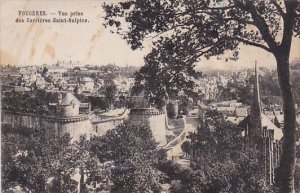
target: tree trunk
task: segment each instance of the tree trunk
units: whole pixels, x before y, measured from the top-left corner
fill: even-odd
[[[289,49],[282,49],[282,52],[279,52],[276,57],[277,63],[278,78],[282,97],[283,105],[284,122],[283,135],[282,154],[281,154],[279,171],[278,180],[279,184],[280,192],[285,193],[295,193],[294,186],[294,178],[295,162],[296,140],[296,116],[294,99],[290,80],[289,59],[289,52],[285,51]]]

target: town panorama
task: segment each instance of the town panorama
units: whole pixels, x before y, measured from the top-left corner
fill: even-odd
[[[3,0],[1,11],[0,89],[1,93],[1,192],[10,193],[295,193],[300,191],[300,53],[300,2],[295,0],[143,0],[115,1],[111,0],[95,1],[54,1],[31,1],[27,2]]]
[[[121,67],[111,64],[101,66],[85,65],[71,61],[59,61],[50,65],[20,67],[7,65],[1,65],[1,92],[2,182],[2,189],[18,192],[42,187],[45,192],[55,192],[59,190],[74,192],[84,190],[90,192],[117,192],[127,187],[132,192],[139,182],[139,188],[156,186],[158,192],[172,192],[186,186],[194,180],[190,173],[197,171],[210,171],[219,176],[210,178],[224,179],[221,175],[230,175],[214,169],[233,170],[241,175],[245,173],[266,180],[266,184],[252,184],[253,188],[268,188],[274,181],[280,155],[283,122],[282,105],[275,70],[262,67],[256,67],[237,70],[214,70],[201,73],[193,90],[198,95],[192,98],[180,92],[176,98],[168,99],[165,105],[159,108],[149,102],[143,95],[134,93],[135,75],[139,68],[132,66]],[[251,126],[257,124],[262,129],[261,144],[254,150],[249,147],[251,143]],[[244,156],[253,151],[260,151],[265,162],[243,166]],[[300,59],[292,61],[292,70],[296,96],[300,95],[300,86],[297,80],[300,76]],[[220,165],[223,160],[227,164],[225,169]],[[299,176],[295,176],[295,180],[299,183]],[[255,171],[245,171],[251,167]],[[297,166],[296,174],[300,172]],[[254,119],[255,123],[250,122]]]

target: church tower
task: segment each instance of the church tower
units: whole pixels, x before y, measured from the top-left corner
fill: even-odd
[[[262,105],[260,96],[260,92],[258,76],[258,71],[256,61],[255,64],[255,75],[253,95],[253,101],[249,115],[242,124],[245,129],[246,142],[248,146],[257,150],[257,158],[261,166],[265,176],[265,182],[270,185],[274,183],[275,177],[275,168],[278,167],[281,153],[281,143],[283,134],[281,129],[276,126],[262,111]]]
[[[262,132],[262,113],[261,104],[260,93],[258,75],[257,68],[257,64],[255,61],[255,78],[253,94],[253,102],[251,107],[250,118],[250,124],[249,135],[250,139],[252,139],[261,136]]]

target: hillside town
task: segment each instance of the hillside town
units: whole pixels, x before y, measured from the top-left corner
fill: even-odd
[[[19,1],[1,0],[0,5],[1,14],[0,33],[1,159],[0,192],[9,193],[300,193],[300,188],[300,19],[300,0],[122,0],[50,1]]]
[[[136,126],[148,126],[157,145],[155,149],[166,153],[166,160],[175,165],[182,170],[191,170],[204,164],[207,158],[203,157],[201,146],[195,144],[205,144],[207,139],[199,137],[196,141],[195,136],[204,133],[215,133],[220,125],[213,123],[221,118],[224,122],[223,127],[227,125],[234,129],[234,133],[243,139],[249,145],[258,145],[258,151],[264,152],[261,159],[265,160],[263,177],[269,186],[275,183],[275,173],[280,157],[283,122],[282,104],[278,87],[272,81],[276,81],[275,70],[256,66],[250,69],[244,69],[236,71],[213,71],[202,73],[195,82],[196,86],[192,89],[199,97],[189,97],[179,92],[177,98],[167,99],[165,106],[159,108],[144,97],[142,93],[137,94],[132,91],[135,84],[135,74],[139,69],[131,66],[121,67],[110,64],[103,66],[82,65],[78,62],[59,62],[49,65],[20,67],[5,65],[1,66],[1,89],[2,94],[1,117],[2,137],[17,136],[22,138],[36,130],[44,130],[44,136],[48,138],[55,136],[59,138],[66,135],[70,136],[70,143],[75,144],[84,139],[92,142],[129,123]],[[92,188],[94,192],[105,192],[109,190],[111,181],[94,182],[94,186],[88,185],[89,174],[75,169],[70,175],[75,191]],[[300,63],[298,59],[292,62],[292,71],[295,79],[300,76]],[[170,192],[173,183],[160,181],[161,192]],[[46,190],[51,192],[52,184],[58,179],[54,176],[46,179]],[[109,159],[100,164],[108,165],[104,170],[110,170],[118,165]],[[17,192],[22,188],[17,182],[9,186],[10,191]],[[297,120],[300,124],[299,98],[296,98]],[[27,150],[18,147],[14,156],[26,154]],[[300,89],[297,81],[295,81],[295,96],[299,96]],[[297,144],[300,145],[300,131],[297,135]],[[222,138],[231,135],[222,133]],[[296,187],[299,187],[300,178],[297,182]]]

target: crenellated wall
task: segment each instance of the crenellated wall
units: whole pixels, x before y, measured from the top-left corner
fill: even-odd
[[[157,110],[158,109],[148,108],[143,108],[139,109],[131,109],[129,117],[129,121],[134,124],[139,125],[148,125],[150,128],[152,132],[154,138],[157,143],[159,143],[159,146],[163,146],[167,143],[166,134],[167,133],[166,128],[166,117],[167,119],[165,112]]]
[[[1,116],[2,124],[6,124],[10,125],[14,127],[22,127],[39,129],[44,128],[49,131],[53,131],[53,133],[57,133],[61,136],[66,133],[69,133],[73,141],[78,140],[80,136],[85,134],[89,140],[92,130],[92,125],[87,115],[72,116],[66,117],[52,116],[40,115],[31,113],[15,112],[7,110],[1,110]]]

